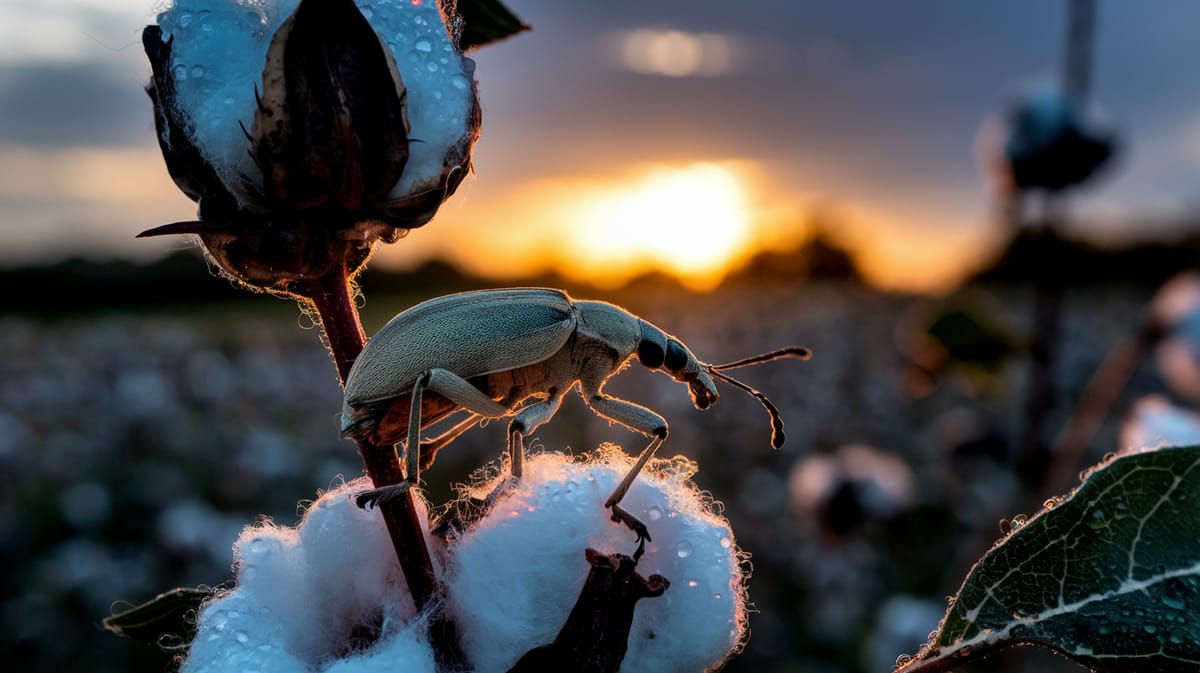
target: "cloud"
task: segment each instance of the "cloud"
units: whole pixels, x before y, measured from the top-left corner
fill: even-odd
[[[142,88],[143,84],[131,74],[124,75],[98,64],[42,62],[0,67],[0,138],[0,142],[60,148],[70,146],[103,146],[141,143],[154,137],[152,107]]]

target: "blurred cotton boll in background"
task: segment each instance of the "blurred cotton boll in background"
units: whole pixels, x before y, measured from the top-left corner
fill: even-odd
[[[1153,354],[1158,370],[1173,392],[1193,402],[1200,402],[1200,272],[1185,272],[1175,276],[1162,285],[1156,293],[1151,306],[1151,319],[1160,337]]]
[[[866,445],[849,444],[828,455],[813,455],[798,461],[789,474],[789,490],[793,507],[801,521],[814,521],[825,534],[838,538],[853,533],[866,524],[885,520],[917,502],[915,480],[911,470],[902,459]]]
[[[1165,446],[1200,446],[1200,416],[1195,411],[1172,404],[1165,396],[1155,394],[1146,396],[1137,402],[1123,424],[1121,431],[1120,449],[1147,449]]]
[[[434,671],[434,653],[426,638],[427,615],[416,615],[380,515],[354,506],[353,495],[371,488],[367,479],[356,479],[318,497],[294,528],[265,523],[247,526],[234,546],[237,587],[209,601],[199,613],[199,628],[181,673],[250,670],[292,672]],[[446,580],[446,599],[475,673],[505,673],[524,653],[554,641],[579,596],[590,567],[584,553],[589,548],[604,554],[633,552],[636,537],[625,525],[612,522],[603,504],[634,459],[613,447],[582,460],[553,452],[528,458],[523,478],[497,499],[486,514],[444,544],[430,540]],[[653,461],[633,485],[621,505],[646,524],[653,539],[637,566],[638,575],[663,575],[671,584],[664,594],[637,603],[621,671],[693,673],[717,668],[745,642],[747,610],[743,560],[728,523],[691,481],[697,466],[683,458]],[[494,484],[478,484],[478,490],[490,490]]]
[[[1013,97],[1001,116],[985,121],[976,140],[977,158],[998,194],[1010,198],[1025,190],[1038,189],[1057,192],[1086,182],[1108,163],[1119,147],[1117,130],[1105,112],[1094,104],[1080,102],[1056,85],[1041,82]]]

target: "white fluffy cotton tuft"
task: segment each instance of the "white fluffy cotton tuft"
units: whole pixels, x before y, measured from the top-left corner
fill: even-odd
[[[384,670],[400,661],[410,662],[405,671],[434,671],[433,652],[424,635],[424,623],[415,619],[411,600],[379,512],[361,510],[355,506],[351,494],[370,488],[370,481],[360,478],[325,494],[312,504],[297,527],[282,527],[266,522],[247,527],[234,545],[237,588],[208,602],[199,613],[199,629],[180,673],[211,673],[253,670],[284,673],[363,673]]]
[[[478,673],[504,673],[525,651],[553,641],[575,602],[589,570],[583,551],[589,546],[604,553],[633,554],[636,536],[623,525],[612,522],[602,504],[634,461],[618,449],[609,449],[582,463],[562,454],[542,454],[526,461],[523,480],[494,504],[489,514],[449,548],[453,558],[449,587],[452,606],[464,634],[464,648]],[[638,602],[622,670],[648,673],[705,671],[717,666],[739,647],[745,634],[746,600],[740,556],[727,521],[715,513],[711,502],[689,481],[697,468],[689,461],[679,458],[647,467],[622,502],[623,507],[646,524],[653,539],[636,568],[643,577],[660,573],[672,583],[663,596]]]
[[[434,660],[424,615],[416,615],[379,511],[357,509],[351,495],[371,487],[364,477],[319,496],[294,528],[264,522],[247,527],[234,545],[237,587],[205,604],[199,615],[199,629],[180,672],[340,673],[433,672]],[[634,460],[614,446],[582,459],[550,453],[528,458],[523,479],[498,499],[490,511],[460,536],[434,549],[445,554],[439,570],[446,581],[446,603],[460,629],[464,648],[477,673],[505,673],[526,651],[552,642],[577,599],[589,571],[585,549],[632,555],[636,537],[627,527],[611,521],[603,503]],[[728,524],[691,480],[697,466],[684,458],[652,462],[634,484],[621,505],[646,524],[653,538],[636,569],[644,578],[659,573],[671,582],[665,594],[637,602],[622,671],[644,673],[693,673],[717,668],[744,642],[747,613],[742,558]]]
[[[233,194],[242,194],[242,180],[261,181],[261,175],[249,154],[242,127],[251,128],[255,109],[255,86],[262,90],[262,74],[271,38],[299,4],[299,0],[175,0],[156,17],[165,41],[173,38],[173,73],[177,82],[179,102],[193,120],[192,134],[199,148]],[[356,4],[392,52],[406,88],[411,143],[410,156],[399,181],[390,194],[394,199],[409,195],[416,188],[439,182],[447,152],[461,143],[468,134],[467,121],[473,105],[473,60],[463,57],[452,44],[436,2],[413,2],[409,0],[357,0]]]

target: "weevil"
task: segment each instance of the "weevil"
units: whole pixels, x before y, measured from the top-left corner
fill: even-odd
[[[770,415],[774,448],[784,444],[783,423],[777,408],[764,394],[724,373],[728,370],[788,357],[808,359],[812,353],[803,346],[792,346],[723,364],[704,364],[680,340],[620,307],[603,301],[574,300],[562,290],[543,288],[508,288],[457,293],[428,300],[398,314],[367,342],[345,381],[341,435],[375,447],[405,444],[405,481],[366,492],[357,497],[361,507],[387,501],[419,482],[420,471],[431,465],[438,451],[482,420],[509,416],[508,447],[512,478],[521,478],[526,436],[553,417],[567,393],[576,388],[589,408],[599,416],[647,436],[651,440],[605,503],[613,521],[623,523],[636,533],[640,552],[650,536],[644,524],[618,506],[634,479],[668,437],[668,425],[661,415],[643,406],[603,393],[603,384],[635,357],[644,367],[663,372],[687,386],[694,406],[703,411],[718,401],[717,379],[756,397]],[[421,432],[459,412],[466,416],[433,439],[421,440]]]

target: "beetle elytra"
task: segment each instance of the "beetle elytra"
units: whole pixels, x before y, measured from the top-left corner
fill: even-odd
[[[723,371],[788,357],[809,359],[810,349],[795,345],[717,366],[699,361],[677,338],[609,302],[573,300],[564,291],[544,288],[510,288],[457,293],[429,300],[398,314],[368,341],[346,379],[342,417],[342,435],[372,446],[405,445],[405,482],[360,494],[359,505],[378,504],[418,483],[420,472],[431,464],[438,451],[485,418],[513,417],[508,426],[508,447],[512,477],[521,478],[525,437],[552,418],[567,393],[575,388],[593,413],[652,438],[606,502],[613,520],[625,524],[637,534],[639,549],[650,536],[645,526],[618,505],[637,475],[669,435],[666,419],[648,408],[603,393],[603,384],[635,356],[644,367],[663,372],[687,386],[694,406],[705,410],[719,400],[714,378],[730,384],[757,398],[770,415],[773,447],[783,446],[783,424],[777,408],[761,393]],[[421,441],[421,432],[457,412],[466,417],[435,438]]]

